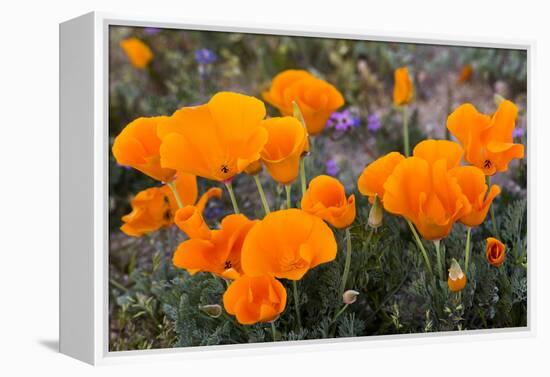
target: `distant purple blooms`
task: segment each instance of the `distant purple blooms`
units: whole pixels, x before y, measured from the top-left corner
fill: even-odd
[[[368,116],[367,121],[367,129],[373,133],[378,131],[381,127],[381,120],[379,116],[375,113],[373,113]]]
[[[206,48],[202,48],[195,51],[195,58],[196,62],[200,65],[204,65],[213,63],[217,60],[217,56],[214,51],[211,50]]]
[[[326,169],[326,173],[331,176],[335,176],[338,175],[339,171],[339,168],[337,163],[334,159],[330,159],[326,161],[325,165]]]
[[[525,133],[525,129],[523,128],[515,128],[512,134],[513,138],[522,138]]]
[[[360,123],[360,120],[358,116],[354,114],[348,109],[338,112],[333,112],[327,122],[327,127],[333,127],[335,130],[343,132],[355,127],[358,127]]]
[[[148,35],[153,35],[157,34],[162,30],[159,28],[151,27],[147,27],[145,28],[144,29],[144,33]]]

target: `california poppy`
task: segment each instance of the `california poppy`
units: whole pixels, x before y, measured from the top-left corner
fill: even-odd
[[[485,181],[485,176],[479,168],[472,166],[461,166],[450,170],[450,175],[456,178],[459,185],[463,193],[467,198],[471,205],[471,211],[460,218],[460,222],[470,227],[478,226],[484,221],[488,211],[494,199],[501,191],[499,185],[492,185],[489,189]]]
[[[287,70],[280,73],[273,79],[270,89],[263,93],[263,98],[269,103],[278,109],[282,115],[289,116],[294,114],[293,102],[296,102],[304,118],[309,135],[318,135],[324,128],[327,121],[332,113],[344,104],[344,99],[341,93],[331,84],[312,75],[306,71],[302,70]]]
[[[296,118],[287,116],[272,118],[262,121],[262,126],[267,130],[268,136],[267,142],[264,146],[261,152],[262,161],[266,167],[273,179],[282,184],[291,184],[298,176],[300,160],[307,143],[307,135],[306,131],[302,125]]]
[[[243,245],[242,256],[242,269],[248,275],[257,276],[268,274],[280,278],[286,278],[292,280],[299,280],[310,269],[320,264],[335,260],[337,249],[336,241],[332,230],[322,220],[299,209],[288,209],[272,212],[267,215],[250,230]]]
[[[406,158],[398,152],[392,152],[382,157],[381,157],[374,161],[365,168],[359,177],[357,183],[359,192],[364,196],[368,196],[371,204],[374,202],[374,197],[377,195],[382,201],[384,194],[384,184],[389,176],[391,175],[394,169],[399,163]]]
[[[524,157],[524,148],[522,144],[513,144],[513,135],[518,109],[511,101],[503,100],[492,117],[478,112],[472,104],[464,104],[460,106],[448,117],[447,128],[460,142],[465,150],[465,161],[483,170],[485,175],[493,175],[498,171],[507,171],[510,160]]]
[[[467,282],[467,278],[457,261],[454,258],[451,263],[451,268],[450,266],[448,277],[448,285],[449,289],[453,292],[458,292],[462,290],[465,286]]]
[[[356,215],[355,198],[353,194],[346,198],[344,186],[335,178],[325,175],[321,175],[316,177],[310,182],[307,190],[301,201],[301,206],[302,210],[321,218],[337,228],[347,228],[354,220]]]
[[[150,48],[143,42],[137,38],[129,38],[121,41],[120,44],[121,47],[127,56],[133,66],[138,69],[144,69],[150,62],[153,58],[153,54]]]
[[[505,245],[499,240],[490,236],[486,241],[486,256],[488,261],[492,266],[499,267],[504,263],[505,259]]]
[[[399,106],[407,104],[412,100],[413,94],[413,84],[408,71],[408,67],[397,68],[394,72],[394,82],[393,101],[396,106]]]
[[[459,83],[463,83],[467,81],[471,78],[473,72],[473,68],[471,64],[467,64],[463,65],[460,71],[459,76],[457,80]]]
[[[165,185],[151,188],[139,192],[131,201],[132,211],[128,214],[122,217],[123,224],[121,230],[128,235],[138,237],[157,230],[173,223],[173,218],[178,208],[173,192]],[[191,204],[195,203],[197,196],[197,188],[196,177],[193,175],[182,173],[175,179],[175,186],[181,199],[184,204]]]
[[[161,142],[157,135],[157,130],[158,124],[167,117],[160,116],[147,118],[143,117],[137,119],[128,124],[115,139],[113,144],[112,151],[115,158],[118,164],[132,167],[157,180],[164,182],[170,182],[176,174],[176,170],[161,167],[159,150]]]
[[[206,205],[208,200],[215,197],[220,198],[222,194],[222,190],[219,188],[211,188],[206,192],[204,193],[195,205],[187,205],[176,210],[174,221],[177,226],[191,238],[209,239],[211,235],[210,230],[203,218],[202,214]]]
[[[231,92],[220,92],[213,96],[207,104],[194,107],[185,107],[176,111],[170,118],[165,118],[158,128],[158,134],[162,141],[160,152],[162,166],[180,171],[188,172],[205,178],[224,182],[229,180],[260,158],[260,152],[267,141],[267,131],[261,126],[261,122],[265,115],[265,106],[261,101],[253,97]]]
[[[284,310],[286,306],[287,295],[284,287],[278,280],[266,275],[253,277],[249,276],[243,276],[232,282],[224,294],[223,299],[225,310],[230,314],[235,315],[238,322],[245,325],[250,325],[259,322],[269,322],[277,318]]]
[[[225,217],[221,222],[220,230],[213,230],[206,235],[206,238],[192,238],[181,243],[176,250],[173,257],[173,262],[176,267],[185,269],[191,274],[201,271],[211,272],[227,279],[235,279],[242,274],[241,261],[241,252],[245,238],[254,224],[259,220],[250,220],[245,216],[241,214],[233,214]]]

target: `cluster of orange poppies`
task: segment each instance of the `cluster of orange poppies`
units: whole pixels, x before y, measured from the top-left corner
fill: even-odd
[[[188,237],[174,252],[173,264],[192,273],[209,272],[229,282],[223,298],[224,308],[242,324],[274,321],[286,307],[286,290],[278,279],[300,280],[311,268],[336,259],[337,244],[332,227],[345,230],[348,244],[342,287],[344,293],[351,252],[349,227],[356,218],[355,195],[346,195],[344,186],[335,178],[323,175],[313,178],[308,184],[300,170],[309,149],[309,137],[320,133],[332,113],[344,104],[343,96],[333,85],[302,70],[287,70],[276,76],[262,98],[279,110],[282,116],[266,118],[266,107],[260,99],[232,92],[218,92],[206,104],[181,108],[171,115],[137,119],[127,125],[114,141],[112,152],[119,164],[132,167],[161,182],[163,186],[146,189],[132,199],[132,212],[123,217],[122,231],[131,236],[140,236],[175,223]],[[503,101],[492,117],[477,113],[472,105],[463,105],[450,115],[447,126],[462,145],[444,140],[426,140],[416,146],[410,158],[394,151],[368,165],[358,179],[358,190],[373,203],[369,224],[376,228],[381,222],[381,205],[388,212],[402,216],[412,223],[426,240],[439,240],[447,236],[455,222],[459,221],[470,227],[479,225],[485,218],[493,200],[500,192],[499,187],[485,185],[485,175],[505,170],[511,159],[523,157],[523,147],[510,141],[517,110],[511,102]],[[231,182],[240,173],[252,174],[256,180],[266,215],[262,220],[250,219],[240,213]],[[218,229],[211,229],[202,217],[208,199],[222,197],[221,188],[211,188],[198,199],[196,176],[226,184],[235,213],[222,218]],[[287,187],[287,205],[285,209],[271,212],[257,176],[263,166],[276,182]],[[406,69],[396,71],[395,99],[400,106],[412,99],[412,85]],[[300,176],[303,188],[300,209],[292,208],[289,186]],[[503,249],[495,243],[486,255],[497,264],[503,262]],[[472,166],[459,166],[463,157]]]

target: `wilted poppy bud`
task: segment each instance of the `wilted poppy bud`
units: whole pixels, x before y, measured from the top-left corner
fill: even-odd
[[[216,304],[212,304],[210,305],[201,305],[200,304],[199,309],[204,312],[209,316],[213,318],[217,318],[221,316],[222,312],[222,308],[220,305]]]
[[[501,266],[504,262],[505,258],[505,246],[502,242],[495,238],[490,237],[485,241],[487,241],[486,246],[486,256],[489,263],[493,266],[497,267]]]
[[[466,276],[463,272],[460,266],[457,261],[453,257],[449,271],[448,280],[448,286],[451,291],[455,292],[459,292],[465,287],[467,280]]]
[[[371,207],[368,218],[368,224],[371,228],[376,229],[382,225],[383,221],[383,208],[379,199],[378,195],[375,195],[374,203]]]
[[[259,159],[258,161],[253,162],[247,166],[248,167],[244,170],[246,174],[250,175],[254,175],[258,173],[262,170],[262,165]]]
[[[357,297],[359,294],[360,293],[354,290],[348,290],[344,292],[343,297],[343,302],[348,305],[353,304],[357,299]]]

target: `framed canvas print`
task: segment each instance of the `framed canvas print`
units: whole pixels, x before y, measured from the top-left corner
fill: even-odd
[[[429,336],[443,339],[532,333],[529,233],[529,87],[532,44],[514,42],[439,40],[411,36],[365,34],[357,31],[285,30],[236,25],[207,25],[90,13],[60,25],[60,168],[61,174],[60,351],[93,364],[147,357],[194,357],[231,352],[279,352],[294,349],[418,341]]]

